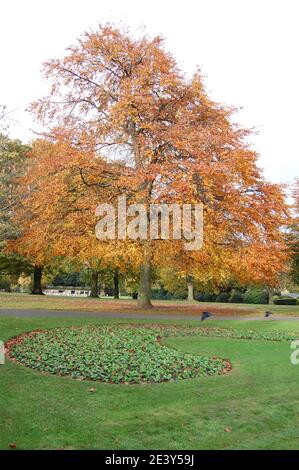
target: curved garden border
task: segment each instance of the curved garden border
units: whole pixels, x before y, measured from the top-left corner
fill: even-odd
[[[36,330],[24,333],[8,340],[5,344],[6,353],[10,360],[40,372],[48,374],[67,376],[81,380],[96,380],[111,383],[137,384],[142,383],[153,383],[215,375],[225,374],[232,369],[230,359],[223,359],[216,356],[209,357],[190,354],[176,350],[162,344],[161,339],[163,332],[160,325],[153,326],[120,324],[122,325],[106,325],[78,327],[68,327],[45,330]],[[83,353],[75,347],[85,344],[83,340],[91,337],[90,351],[83,345]],[[61,342],[58,348],[54,338]],[[97,343],[97,339],[101,339],[104,344]],[[80,332],[84,333],[81,341]],[[70,339],[66,336],[70,334]]]

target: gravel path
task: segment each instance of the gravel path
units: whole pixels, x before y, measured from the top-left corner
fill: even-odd
[[[196,316],[175,314],[158,314],[151,312],[147,314],[129,313],[107,312],[88,312],[57,310],[11,309],[6,309],[0,308],[0,316],[25,317],[82,317],[105,318],[143,319],[147,319],[160,320],[164,319],[179,320],[196,320],[200,321],[200,315]],[[251,321],[255,320],[276,321],[299,321],[299,316],[283,316],[274,314],[272,317],[265,319],[264,316],[244,316],[239,315],[233,316],[224,316],[216,315],[205,321],[224,320],[236,320]]]

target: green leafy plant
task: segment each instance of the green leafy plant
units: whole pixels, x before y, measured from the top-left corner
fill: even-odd
[[[38,332],[32,332],[14,340],[9,344],[10,357],[22,364],[42,372],[61,375],[68,375],[74,378],[81,379],[100,380],[105,382],[134,384],[150,382],[160,382],[178,379],[184,379],[222,373],[227,367],[227,361],[219,358],[202,356],[196,356],[171,349],[161,344],[160,338],[161,328],[128,328],[119,326],[92,327],[88,326],[79,328],[71,327]]]

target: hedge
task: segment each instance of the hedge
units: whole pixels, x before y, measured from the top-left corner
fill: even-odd
[[[274,300],[274,304],[279,305],[297,305],[297,300],[296,298],[286,297],[284,298],[278,298]]]

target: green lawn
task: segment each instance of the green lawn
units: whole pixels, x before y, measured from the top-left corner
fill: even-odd
[[[78,381],[65,377],[45,375],[9,361],[0,367],[0,449],[7,449],[11,443],[15,443],[18,449],[292,449],[298,448],[299,402],[299,367],[290,364],[290,343],[281,342],[191,336],[185,337],[166,338],[162,340],[170,347],[195,354],[214,355],[231,359],[233,370],[227,374],[158,384],[136,385],[117,385],[86,381]],[[120,320],[102,320],[91,318],[18,318],[0,317],[0,339],[5,340],[22,332],[40,328],[49,328],[72,325],[120,323]],[[252,321],[240,321],[228,320],[224,322],[213,321],[213,325],[228,328],[265,331],[298,331],[299,340],[299,326],[298,322]],[[97,390],[93,394],[89,391],[92,386]],[[190,325],[196,322],[183,322]]]

